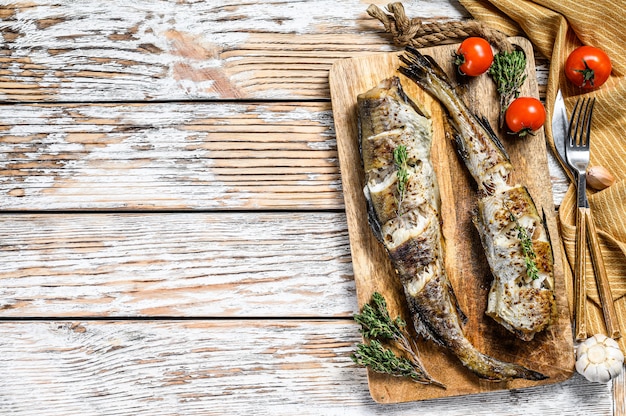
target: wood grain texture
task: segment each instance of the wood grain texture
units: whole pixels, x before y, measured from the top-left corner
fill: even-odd
[[[242,103],[203,103],[4,105],[1,110],[0,134],[0,210],[149,210],[164,209],[207,210],[274,209],[342,209],[344,203],[338,164],[334,126],[330,103],[319,102]],[[567,178],[552,158],[551,177],[555,185],[555,203],[559,203],[567,188]]]
[[[66,0],[58,1],[39,0],[26,2],[3,0],[0,31],[4,45],[0,49],[0,101],[116,101],[206,99],[283,99],[328,98],[328,69],[336,59],[393,49],[390,38],[383,34],[382,25],[364,12],[370,2],[323,0],[309,2],[282,0],[270,2],[255,0],[243,3],[236,0],[198,1],[138,0],[131,3],[121,0],[103,2]],[[468,16],[457,0],[450,2],[420,0],[407,3],[407,13],[424,18],[456,19]],[[384,7],[387,1],[373,1]]]
[[[0,412],[14,416],[66,416],[72,414],[87,416],[173,416],[246,414],[251,415],[359,415],[490,416],[501,413],[511,416],[541,415],[552,416],[585,415],[612,416],[611,384],[591,384],[578,375],[564,383],[522,390],[495,392],[471,396],[464,399],[442,399],[413,403],[381,406],[374,403],[368,395],[365,371],[352,365],[349,355],[360,338],[356,325],[351,320],[309,321],[230,321],[191,321],[57,322],[4,322],[0,324],[5,334],[0,342],[0,369],[5,376],[0,377]]]
[[[453,143],[445,135],[442,109],[438,102],[405,77],[400,76],[404,91],[431,117],[433,125],[432,157],[441,196],[442,231],[445,244],[446,271],[461,307],[469,320],[463,328],[467,337],[480,351],[507,361],[518,362],[550,377],[541,383],[518,380],[502,383],[487,383],[471,375],[452,354],[448,354],[426,342],[419,342],[420,354],[428,361],[436,362],[436,379],[449,387],[444,390],[435,386],[415,389],[410,381],[370,375],[370,390],[374,399],[382,403],[410,401],[559,382],[569,378],[574,370],[571,325],[563,267],[564,259],[558,247],[560,242],[548,173],[545,141],[542,130],[524,140],[506,138],[506,133],[499,134],[514,166],[511,182],[527,186],[539,212],[544,212],[553,246],[555,294],[559,316],[549,328],[530,342],[519,340],[484,314],[492,277],[473,220],[473,213],[476,209],[475,184],[460,161]],[[380,292],[388,299],[391,313],[410,321],[404,302],[405,297],[387,253],[371,232],[367,218],[365,198],[362,193],[364,177],[358,142],[356,96],[377,85],[382,79],[399,74],[397,69],[400,64],[396,52],[340,61],[331,70],[331,90],[351,247],[359,306],[368,302],[373,292]],[[496,128],[499,112],[497,94],[493,82],[485,76],[472,79],[466,90],[465,99],[472,111],[487,118]],[[527,80],[521,90],[521,95],[538,97],[531,42],[521,38],[513,38],[513,42],[522,47],[528,57]],[[454,80],[455,69],[450,57],[457,46],[449,45],[424,49],[423,53],[433,57]]]
[[[341,209],[343,205],[330,103],[293,102],[289,103],[174,103],[119,105],[11,105],[2,107],[0,127],[0,208],[6,210],[167,209]]]
[[[613,380],[613,398],[614,404],[613,415],[616,416],[626,415],[626,366],[624,366],[621,373],[618,377]]]
[[[384,7],[389,1],[200,0],[80,0],[0,0],[0,253],[0,414],[22,416],[279,415],[530,415],[613,415],[611,385],[594,385],[577,376],[558,385],[380,407],[369,398],[366,370],[352,366],[349,355],[361,335],[350,317],[357,307],[329,94],[328,73],[336,59],[397,50],[379,22],[365,15],[370,2]],[[456,0],[420,0],[404,2],[408,15],[436,20],[457,19],[469,16]],[[550,164],[556,203],[568,186],[558,164]],[[543,98],[548,69],[546,58],[536,57],[540,93]],[[111,320],[55,321],[59,317],[102,318]],[[615,384],[623,394],[623,378]]]
[[[352,316],[357,310],[346,222],[344,213],[258,214],[233,213],[201,214],[179,214],[0,215],[0,253],[5,260],[0,266],[0,317],[124,316],[227,317],[277,317],[286,316],[313,317]]]

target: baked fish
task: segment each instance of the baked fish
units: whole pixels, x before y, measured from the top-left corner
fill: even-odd
[[[553,253],[544,217],[540,215],[526,187],[519,184],[511,185],[511,172],[513,168],[503,147],[487,121],[474,116],[457,93],[444,71],[429,57],[412,48],[408,48],[401,58],[404,65],[398,70],[437,98],[447,110],[449,121],[455,132],[454,136],[458,152],[478,186],[478,207],[474,222],[481,237],[483,247],[494,278],[489,293],[486,314],[523,340],[532,340],[536,334],[548,327],[556,319],[556,304],[554,290]]]
[[[439,215],[440,201],[435,174],[430,158],[432,135],[431,122],[405,94],[396,76],[385,80],[375,87],[357,97],[361,154],[365,175],[364,191],[368,204],[369,222],[374,233],[386,250],[402,284],[415,329],[421,335],[449,349],[469,369],[483,379],[498,381],[516,378],[539,380],[546,378],[544,375],[515,364],[503,362],[479,352],[463,334],[462,326],[466,319],[458,304],[444,267],[443,244]]]

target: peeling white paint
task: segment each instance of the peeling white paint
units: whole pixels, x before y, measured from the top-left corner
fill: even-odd
[[[374,402],[369,394],[365,370],[353,365],[350,356],[355,344],[361,340],[357,326],[350,320],[315,321],[307,320],[284,322],[256,320],[242,321],[193,320],[189,321],[121,322],[7,322],[2,324],[13,336],[7,337],[0,346],[0,371],[11,376],[0,379],[1,405],[5,413],[17,416],[45,415],[49,416],[86,415],[144,416],[230,414],[290,416],[294,415],[369,416],[397,415],[488,416],[500,414],[519,416],[539,414],[549,416],[568,416],[589,414],[610,416],[613,412],[611,400],[611,384],[589,383],[578,375],[563,383],[535,388],[382,406]]]
[[[72,316],[102,314],[117,316],[121,314],[143,315],[145,311],[162,309],[165,315],[187,316],[196,314],[219,316],[227,315],[236,303],[241,314],[248,316],[277,316],[290,310],[296,316],[313,315],[326,316],[352,312],[356,302],[344,214],[271,215],[243,214],[98,215],[64,216],[40,216],[38,220],[4,217],[0,240],[13,260],[0,263],[0,305],[15,304],[21,305],[3,314]],[[311,231],[302,233],[303,226]]]
[[[130,3],[120,0],[104,2],[66,0],[57,2],[37,1],[34,7],[17,7],[15,16],[5,22],[5,26],[19,35],[7,45],[14,60],[27,58],[37,69],[31,70],[39,79],[38,88],[53,100],[84,101],[86,95],[92,101],[112,101],[151,99],[222,98],[222,94],[235,93],[218,91],[214,79],[197,79],[198,75],[210,68],[228,68],[228,78],[237,94],[260,98],[293,98],[294,90],[274,87],[262,88],[263,81],[255,82],[258,67],[250,70],[238,69],[236,63],[243,56],[232,52],[249,43],[254,45],[261,34],[283,36],[279,49],[297,48],[305,36],[333,33],[347,38],[364,35],[376,37],[377,33],[364,33],[356,18],[366,18],[367,4],[357,1],[320,0],[313,2],[262,2],[242,3],[238,1],[182,2],[139,0]],[[457,2],[444,3],[423,0],[406,3],[407,14],[427,18],[431,16],[453,18],[466,16]],[[22,78],[23,65],[17,62],[10,66],[7,78],[19,82],[31,82]],[[372,52],[393,50],[391,43],[381,43]],[[64,18],[44,27],[37,26],[40,20]],[[188,78],[175,69],[181,64],[187,65]],[[2,92],[0,99],[10,99],[10,95]],[[267,64],[266,70],[276,70],[275,65]],[[316,56],[315,47],[305,54]],[[202,54],[196,57],[185,47]],[[230,53],[228,58],[221,57],[226,50]],[[175,36],[184,36],[181,44]],[[303,79],[303,88],[310,88]],[[264,53],[253,50],[252,55]]]
[[[310,156],[322,160],[330,167],[337,164],[335,157],[324,161],[328,155],[332,155],[336,146],[332,130],[332,118],[326,104],[285,104],[276,106],[243,104],[192,104],[161,103],[145,105],[95,105],[47,106],[16,105],[3,108],[6,118],[14,120],[6,134],[12,137],[33,136],[32,140],[0,140],[0,169],[12,169],[16,164],[25,165],[25,175],[0,175],[0,191],[9,197],[3,198],[2,207],[6,209],[78,209],[149,208],[274,208],[296,203],[301,206],[328,203],[312,195],[308,200],[286,194],[282,186],[293,188],[295,182],[286,175],[285,186],[278,182],[249,182],[243,174],[241,185],[234,178],[232,170],[236,165],[262,172],[267,162],[257,156],[254,148],[266,148],[265,152],[270,156],[273,149],[281,149],[281,142],[293,141],[293,124],[304,124],[308,133],[298,133],[298,140],[313,152]],[[228,182],[221,181],[215,161],[223,163],[232,146],[243,158],[239,165],[236,158],[225,163],[230,172]],[[296,167],[298,158],[308,158],[303,147],[300,151],[286,150],[283,156],[276,156],[277,166],[290,165]],[[316,168],[302,166],[301,175],[316,174]],[[314,185],[332,190],[335,183],[328,182]],[[230,139],[236,143],[250,142],[253,148],[229,144]],[[213,137],[222,137],[224,150],[220,149]],[[267,128],[276,132],[267,135]]]

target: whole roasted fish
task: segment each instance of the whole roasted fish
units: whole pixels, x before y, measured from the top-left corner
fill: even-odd
[[[554,290],[553,255],[545,220],[539,213],[525,186],[510,183],[512,167],[505,150],[486,120],[479,119],[472,114],[455,90],[444,71],[429,57],[423,55],[413,48],[409,48],[400,58],[406,66],[401,66],[400,71],[438,99],[447,110],[452,127],[456,130],[455,137],[458,152],[478,186],[478,212],[474,220],[480,235],[485,253],[494,278],[489,294],[486,313],[522,340],[532,340],[535,335],[550,325],[556,317],[556,304]]]
[[[466,319],[459,307],[444,267],[439,208],[440,201],[436,179],[430,157],[432,134],[431,122],[404,93],[397,76],[382,81],[378,86],[358,96],[361,153],[365,174],[364,192],[368,203],[369,221],[375,235],[386,249],[402,284],[415,328],[418,333],[451,350],[463,364],[481,378],[492,380],[519,378],[538,380],[546,378],[541,374],[518,365],[500,361],[479,352],[464,336],[462,326]]]

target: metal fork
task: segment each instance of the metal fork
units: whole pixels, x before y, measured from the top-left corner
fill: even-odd
[[[592,262],[605,322],[608,333],[612,338],[619,338],[621,335],[608,280],[593,219],[586,194],[586,170],[588,166],[590,157],[590,139],[591,125],[595,98],[578,100],[572,113],[565,148],[565,153],[567,161],[576,174],[577,190],[576,245],[575,274],[575,298],[576,318],[575,333],[576,339],[581,340],[587,338],[586,325],[586,296],[585,281],[586,251],[587,247],[586,240],[588,236]]]

